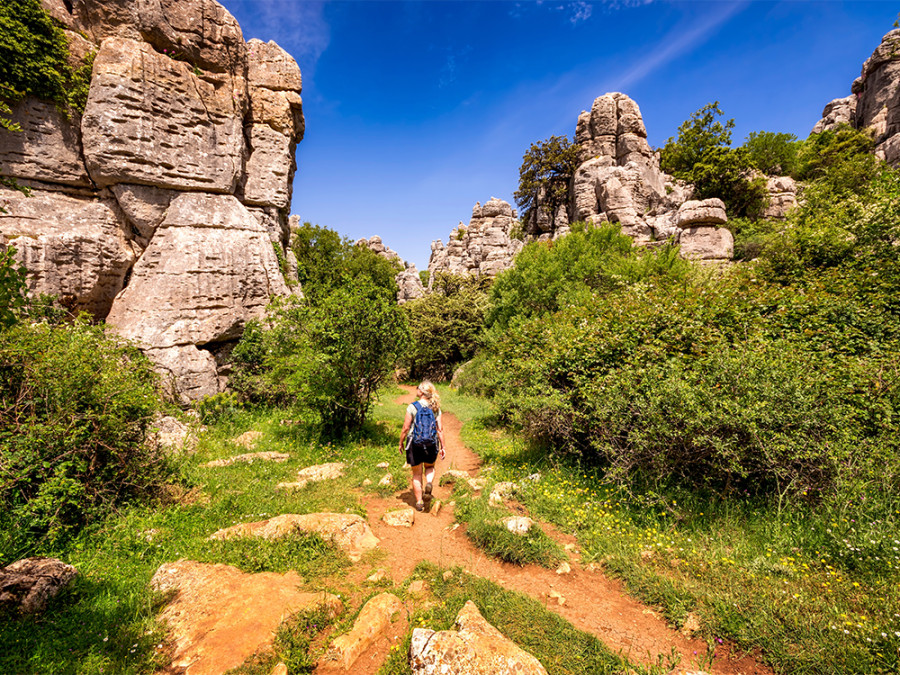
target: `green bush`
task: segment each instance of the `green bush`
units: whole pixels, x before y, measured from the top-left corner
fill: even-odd
[[[798,167],[798,152],[801,145],[793,134],[768,132],[751,132],[742,147],[748,154],[750,163],[757,169],[767,175],[793,175]]]
[[[597,300],[607,293],[653,277],[666,276],[677,278],[685,272],[687,264],[678,257],[676,248],[667,247],[655,252],[642,252],[635,250],[629,237],[621,234],[618,224],[590,227],[582,223],[574,223],[570,234],[552,243],[536,242],[527,245],[517,256],[515,266],[499,275],[490,289],[491,304],[485,323],[495,332],[502,332],[513,322],[539,316],[568,306]]]
[[[724,123],[716,119],[724,115],[717,101],[708,104],[692,114],[690,118],[679,126],[677,138],[671,136],[660,150],[660,165],[663,170],[679,178],[691,181],[693,167],[702,160],[707,153],[713,150],[731,147],[731,131],[736,123],[731,118]]]
[[[473,357],[481,345],[485,314],[487,307],[487,294],[483,287],[483,283],[473,277],[452,275],[440,273],[435,280],[433,292],[422,298],[407,302],[403,306],[410,330],[411,337],[409,349],[404,360],[413,379],[448,380],[457,365]]]
[[[313,303],[294,300],[275,307],[267,327],[251,322],[234,351],[235,373],[232,385],[246,399],[257,402],[288,405],[313,413],[324,437],[338,437],[361,428],[371,407],[374,395],[390,374],[406,348],[409,334],[403,311],[397,304],[393,293],[363,276],[336,288]]]
[[[704,199],[717,197],[723,200],[729,215],[742,218],[759,218],[768,201],[765,177],[753,175],[754,166],[749,154],[744,148],[733,149],[721,148],[712,148],[704,154],[698,163],[694,165],[689,179],[696,187],[695,198]]]
[[[0,250],[0,331],[16,322],[18,313],[25,305],[26,299],[26,270],[14,259],[15,248],[9,247]]]
[[[879,160],[873,155],[874,147],[874,139],[868,130],[857,130],[844,123],[834,129],[811,135],[800,147],[796,177],[801,180],[810,181],[820,181],[828,187],[836,198],[843,198],[859,192],[870,181],[877,170]]]
[[[128,501],[149,496],[171,473],[164,458],[146,447],[144,439],[148,425],[161,406],[157,393],[157,378],[146,358],[137,350],[80,320],[63,326],[20,323],[0,333],[0,508],[3,530],[15,524],[20,547],[26,550],[39,549],[104,516],[111,509]]]

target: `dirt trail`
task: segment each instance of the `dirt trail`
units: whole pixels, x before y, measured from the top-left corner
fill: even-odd
[[[417,514],[413,528],[389,527],[380,519],[384,512],[415,503],[409,488],[388,499],[368,496],[363,500],[374,533],[381,541],[379,547],[386,556],[375,565],[384,568],[397,584],[402,582],[422,559],[447,567],[460,566],[473,574],[533,597],[580,629],[595,635],[611,649],[638,663],[648,664],[665,663],[674,651],[680,656],[679,669],[698,668],[707,648],[704,641],[688,639],[668,626],[660,616],[625,593],[621,584],[597,571],[588,571],[577,563],[577,552],[571,561],[572,573],[562,575],[535,565],[520,566],[504,563],[486,556],[469,541],[462,528],[450,530],[453,520],[452,508],[447,506],[452,488],[438,486],[439,477],[448,469],[461,469],[477,475],[480,459],[463,445],[460,436],[461,423],[454,415],[445,413],[443,419],[447,458],[437,464],[434,497],[446,504],[438,515]],[[731,659],[720,656],[727,650],[720,646],[712,667],[703,668],[712,675],[771,675],[772,671],[749,656]],[[388,649],[396,634],[384,640],[355,665],[354,672],[363,675],[376,672],[383,655],[376,652]],[[370,573],[370,568],[363,566],[346,575],[343,580],[358,583]],[[563,543],[575,543],[574,538],[559,534],[543,523],[546,532]],[[558,591],[566,599],[563,607],[547,596],[550,590]],[[409,393],[397,400],[406,404],[413,400],[414,388],[404,387]]]

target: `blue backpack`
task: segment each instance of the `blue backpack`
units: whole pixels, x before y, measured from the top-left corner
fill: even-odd
[[[436,441],[437,437],[437,431],[436,418],[434,412],[430,406],[425,406],[417,401],[413,403],[417,411],[414,420],[414,424],[412,432],[412,438],[413,442],[419,442]]]

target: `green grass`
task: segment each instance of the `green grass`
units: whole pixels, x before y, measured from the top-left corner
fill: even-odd
[[[209,534],[237,523],[257,521],[284,513],[308,513],[320,511],[363,513],[358,491],[366,477],[374,483],[368,490],[387,494],[405,482],[404,459],[395,447],[403,417],[403,407],[390,403],[401,391],[388,391],[374,410],[375,422],[364,433],[339,445],[321,445],[307,440],[302,425],[282,425],[289,413],[274,411],[260,413],[238,412],[205,432],[195,455],[184,458],[183,472],[189,497],[177,503],[130,509],[85,532],[64,547],[48,553],[74,565],[81,574],[41,617],[0,620],[0,674],[110,674],[123,675],[151,673],[163,665],[156,649],[165,636],[156,618],[160,601],[149,589],[149,581],[160,564],[182,558],[233,565],[247,572],[296,570],[310,588],[319,588],[322,580],[350,563],[337,549],[313,535],[272,542],[251,540],[208,541]],[[249,428],[263,432],[253,451],[289,452],[291,459],[285,463],[259,462],[201,469],[203,462],[249,452],[232,441]],[[292,481],[299,468],[327,461],[344,461],[347,466],[345,478],[312,484],[297,492],[276,491],[277,482]],[[377,487],[379,479],[387,472],[394,474],[394,486]],[[387,470],[374,466],[385,460],[391,464]]]
[[[506,590],[494,583],[468,574],[456,567],[448,579],[444,579],[444,571],[429,563],[420,563],[412,575],[425,581],[439,602],[412,615],[410,631],[403,642],[392,650],[388,659],[379,671],[379,675],[409,675],[411,671],[407,658],[413,628],[420,627],[436,630],[452,629],[456,616],[466,601],[472,600],[487,621],[520,647],[538,659],[551,675],[593,675],[667,672],[668,668],[642,668],[628,662],[608,650],[596,637],[575,628],[562,618],[545,608],[540,602],[520,593]]]
[[[584,560],[600,562],[608,573],[623,580],[632,594],[659,609],[674,626],[681,627],[690,611],[701,618],[701,634],[712,646],[725,639],[747,650],[761,648],[764,660],[782,673],[895,673],[900,669],[900,504],[871,496],[856,503],[833,505],[759,503],[738,496],[725,500],[696,493],[688,486],[651,489],[625,488],[605,483],[601,472],[564,462],[545,449],[531,448],[496,426],[488,406],[455,393],[446,395],[447,409],[464,419],[463,438],[483,458],[491,479],[517,481],[521,487],[516,496],[534,518],[546,520],[578,538]],[[539,480],[523,479],[539,473]]]

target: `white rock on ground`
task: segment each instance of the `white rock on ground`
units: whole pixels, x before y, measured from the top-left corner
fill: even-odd
[[[388,593],[382,593],[370,599],[363,607],[349,632],[334,639],[321,663],[335,662],[345,670],[349,671],[360,655],[370,647],[380,635],[384,633],[398,614],[404,610],[403,602],[395,595]]]

